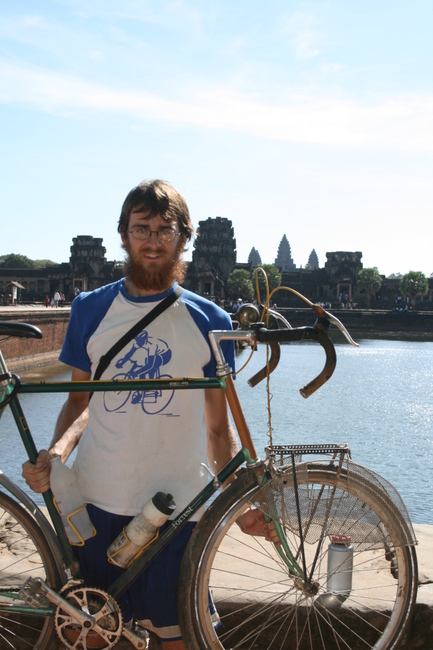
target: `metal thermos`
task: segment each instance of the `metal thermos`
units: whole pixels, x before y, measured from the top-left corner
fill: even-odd
[[[327,588],[328,592],[343,595],[349,595],[351,591],[352,587],[353,559],[353,546],[351,542],[351,536],[347,535],[332,535],[331,542],[328,547],[328,567]]]

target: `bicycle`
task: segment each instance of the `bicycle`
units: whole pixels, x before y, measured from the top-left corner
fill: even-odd
[[[155,415],[166,409],[174,395],[174,390],[168,391],[164,391],[160,389],[146,390],[125,391],[121,389],[114,392],[109,390],[104,395],[104,406],[107,412],[120,413],[130,399],[132,404],[140,403],[143,412],[149,415]],[[131,373],[119,373],[113,377],[113,381],[124,382],[132,378]],[[168,380],[174,379],[171,376],[157,373],[157,378]]]
[[[330,378],[336,363],[335,348],[327,333],[332,322],[353,342],[342,324],[322,308],[310,303],[317,317],[313,326],[293,328],[277,314],[268,313],[279,328],[265,328],[255,307],[247,305],[237,316],[243,330],[210,332],[209,339],[217,361],[217,378],[122,380],[124,391],[157,390],[224,389],[243,449],[210,482],[106,592],[84,585],[50,492],[43,494],[51,523],[33,501],[2,473],[0,478],[0,636],[12,650],[22,650],[32,644],[39,650],[48,649],[55,629],[66,648],[113,648],[123,634],[137,650],[146,648],[143,639],[124,627],[116,599],[195,512],[205,504],[234,473],[236,478],[212,501],[194,531],[183,559],[179,583],[178,605],[182,635],[192,650],[251,648],[313,650],[396,650],[408,628],[416,601],[417,583],[416,538],[400,494],[378,474],[354,463],[346,445],[267,446],[265,460],[259,460],[220,342],[228,339],[253,346],[263,342],[270,346],[266,366],[250,380],[251,386],[268,377],[279,361],[280,343],[298,341],[319,342],[327,356],[321,374],[300,390],[306,398]],[[19,402],[19,392],[119,391],[119,381],[22,383],[17,375],[9,372],[0,351],[0,412],[8,403],[30,460],[34,463],[38,454]],[[277,545],[243,533],[235,523],[248,508],[272,522],[281,541]],[[40,330],[28,324],[0,322],[0,335],[40,337]],[[345,559],[332,565],[330,543],[339,544]],[[336,588],[335,581],[345,583],[344,588]],[[20,552],[14,545],[20,539]]]

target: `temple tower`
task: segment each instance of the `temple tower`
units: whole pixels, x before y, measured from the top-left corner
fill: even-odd
[[[262,262],[261,257],[258,251],[253,247],[250,252],[249,254],[248,261],[252,266],[254,268],[258,267],[262,265]]]
[[[210,218],[199,222],[192,258],[192,262],[189,266],[187,276],[189,288],[199,294],[215,300],[223,300],[225,296],[225,284],[228,276],[235,266],[236,262],[236,241],[231,220],[222,217]]]
[[[308,259],[308,265],[311,270],[315,270],[319,268],[319,262],[317,254],[315,250],[316,249],[313,249]]]
[[[274,265],[279,268],[282,272],[295,271],[297,270],[292,258],[290,245],[285,234],[284,234],[280,242],[276,259]]]

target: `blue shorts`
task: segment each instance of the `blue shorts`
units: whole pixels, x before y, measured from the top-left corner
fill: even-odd
[[[195,524],[194,522],[187,524],[154,559],[148,567],[118,599],[125,624],[135,617],[141,625],[165,641],[181,639],[177,613],[177,589],[178,577],[181,561]],[[122,574],[124,570],[108,562],[106,549],[133,517],[111,514],[88,503],[87,508],[91,520],[97,532],[94,537],[86,541],[84,546],[75,548],[85,582],[89,586],[106,589]],[[171,524],[167,522],[160,530],[162,531]]]

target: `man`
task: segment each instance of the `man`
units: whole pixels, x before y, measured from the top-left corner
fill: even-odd
[[[105,589],[122,570],[107,562],[106,548],[157,491],[173,494],[178,514],[208,481],[202,465],[207,459],[216,470],[222,468],[237,452],[236,437],[230,422],[224,393],[217,389],[176,391],[168,404],[164,395],[151,397],[161,404],[144,412],[138,399],[128,399],[116,410],[106,408],[103,392],[95,392],[89,404],[89,393],[71,393],[61,411],[49,451],[40,451],[36,465],[23,464],[23,477],[37,493],[49,488],[50,457],[60,455],[64,463],[79,442],[74,468],[97,535],[77,550],[86,584]],[[72,367],[72,380],[88,380],[93,376],[101,358],[119,338],[182,282],[186,270],[181,255],[194,232],[186,203],[180,193],[167,183],[157,180],[142,183],[129,193],[123,205],[118,225],[123,247],[127,254],[124,279],[91,292],[78,294],[72,305],[70,321],[60,359]],[[210,329],[231,329],[230,317],[214,304],[185,290],[180,297],[147,327],[140,340],[132,340],[112,361],[102,378],[112,379],[122,366],[140,363],[144,369],[153,356],[163,368],[165,376],[215,376],[215,361],[207,339]],[[133,584],[121,601],[124,622],[129,623],[134,615],[140,625],[159,637],[165,650],[180,650],[186,647],[180,636],[176,607],[177,577],[181,559],[193,527],[191,521]],[[233,344],[226,344],[225,354],[230,366],[234,366]],[[256,525],[247,515],[241,528],[251,533]]]

